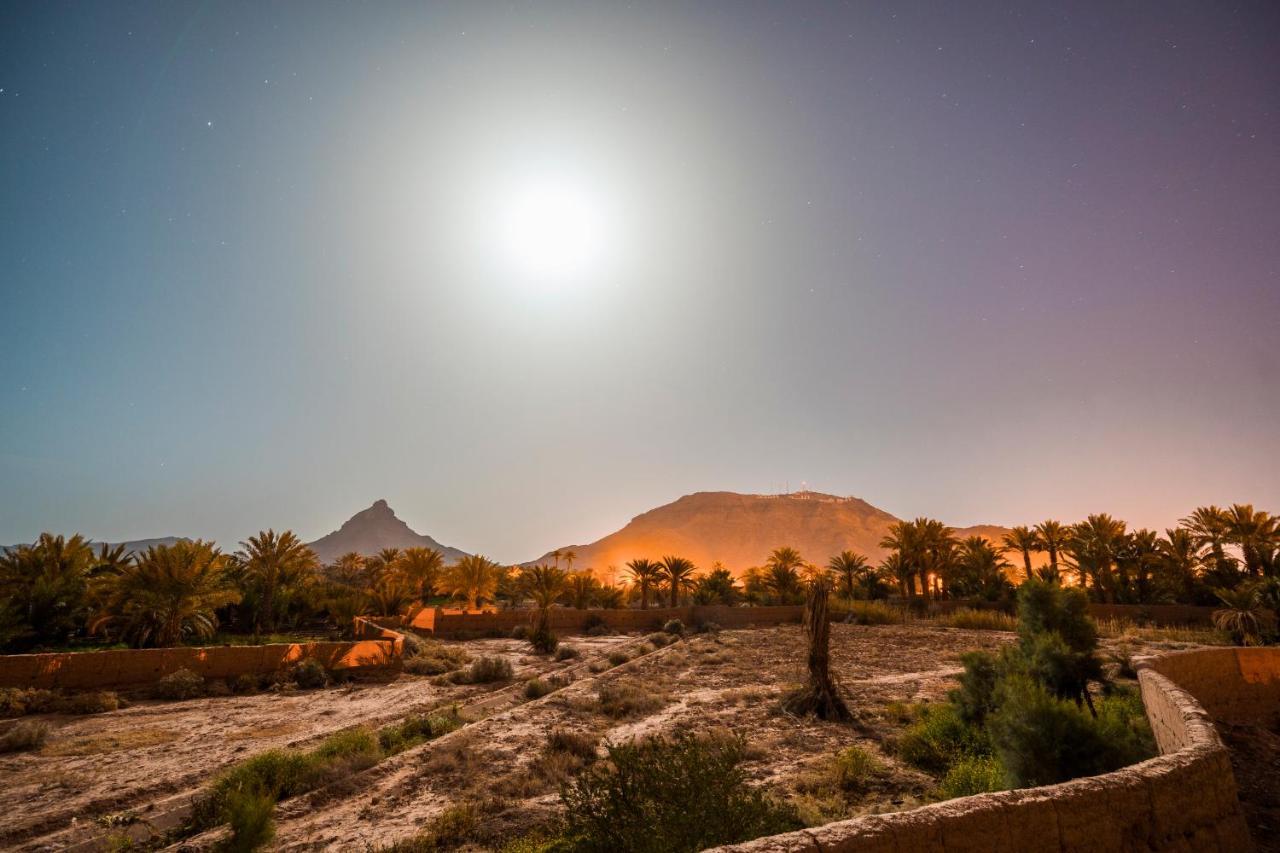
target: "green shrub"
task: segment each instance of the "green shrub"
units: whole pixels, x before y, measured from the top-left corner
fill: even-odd
[[[526,681],[523,692],[525,698],[531,700],[540,698],[554,691],[555,687],[542,679],[536,677]]]
[[[770,800],[762,791],[747,784],[741,767],[746,743],[740,738],[699,738],[685,733],[671,737],[608,746],[609,762],[597,764],[581,773],[561,794],[566,810],[565,844],[559,848],[590,853],[687,853],[800,828],[794,810]]]
[[[49,730],[48,724],[42,722],[28,721],[20,721],[7,730],[0,734],[0,753],[8,753],[35,750],[40,748],[45,743]]]
[[[313,658],[308,658],[301,661],[292,669],[291,676],[298,686],[305,689],[316,689],[325,687],[329,681],[329,676],[323,665]]]
[[[463,684],[482,684],[510,680],[514,674],[512,664],[506,658],[494,656],[483,656],[473,661],[465,670],[455,673],[455,682]]]
[[[275,799],[268,794],[252,791],[236,791],[229,795],[226,802],[226,816],[231,828],[231,836],[218,845],[217,849],[226,853],[252,853],[261,849],[274,840],[276,832],[274,817]]]
[[[956,761],[948,770],[938,790],[938,796],[943,799],[948,799],[1001,790],[1005,788],[1003,767],[998,759],[992,756],[965,756]]]
[[[510,638],[516,640],[524,640],[528,639],[530,632],[529,626],[524,624],[518,624],[511,629]]]
[[[550,654],[556,651],[559,645],[558,637],[550,628],[546,622],[540,622],[530,636],[529,640],[534,650],[541,654]]]
[[[961,655],[964,670],[959,677],[959,688],[950,692],[947,697],[955,704],[961,718],[967,723],[981,725],[994,706],[996,686],[1001,674],[1001,668],[995,656],[985,651],[972,651]]]
[[[955,705],[944,703],[925,707],[920,708],[920,718],[900,735],[896,744],[897,753],[905,763],[927,772],[942,773],[962,757],[989,753],[989,746],[983,731],[965,722]]]
[[[554,660],[559,662],[580,657],[580,652],[576,647],[565,645],[561,645],[555,650]]]
[[[878,758],[863,748],[856,746],[851,746],[837,753],[833,761],[833,775],[836,786],[845,791],[862,791],[873,778],[882,774],[885,768]]]
[[[631,660],[630,656],[624,652],[620,651],[614,651],[609,654],[607,659],[611,665],[618,666],[628,662]]]
[[[671,635],[664,632],[656,632],[650,634],[646,637],[646,641],[657,648],[662,648],[674,642],[675,638]]]
[[[673,618],[665,623],[662,630],[669,635],[678,636],[684,633],[685,627],[681,620]]]
[[[582,632],[588,636],[606,636],[613,633],[606,621],[601,615],[594,613],[589,615],[582,625]]]
[[[1146,758],[1152,753],[1150,732],[1145,730],[1145,718],[1133,714],[1135,701],[1118,694],[1103,701],[1097,719],[1075,702],[1059,698],[1043,685],[1024,675],[1012,675],[1002,680],[997,701],[998,709],[988,717],[987,726],[991,742],[1010,782],[1016,787],[1038,786],[1111,771]]]
[[[184,667],[163,677],[152,686],[151,694],[156,698],[168,700],[184,700],[204,696],[205,688],[204,678]]]
[[[426,741],[434,739],[457,729],[463,724],[455,706],[445,711],[437,711],[425,716],[417,714],[410,715],[400,722],[386,726],[378,731],[378,745],[383,755],[393,755]]]
[[[713,621],[700,621],[695,628],[695,633],[700,634],[717,634],[722,630],[720,625]]]

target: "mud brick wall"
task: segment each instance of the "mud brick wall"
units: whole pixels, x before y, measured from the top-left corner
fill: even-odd
[[[1051,786],[965,797],[898,813],[869,816],[715,849],[720,853],[958,853],[969,851],[1130,853],[1134,851],[1245,853],[1254,849],[1239,805],[1229,759],[1209,717],[1219,709],[1249,717],[1264,711],[1266,694],[1273,705],[1280,690],[1280,649],[1218,649],[1170,655],[1138,662],[1141,692],[1161,756],[1112,773]]]
[[[357,640],[348,642],[317,642],[247,646],[190,647],[12,655],[0,656],[0,687],[23,687],[81,689],[99,689],[146,685],[180,669],[188,669],[206,678],[229,678],[244,674],[269,674],[283,670],[306,659],[318,660],[327,670],[368,671],[399,667],[403,656],[404,636],[358,618],[354,627]]]
[[[557,607],[550,610],[550,623],[553,630],[570,633],[584,630],[588,624],[599,620],[613,629],[624,632],[659,630],[668,620],[677,619],[690,627],[709,622],[728,628],[798,623],[802,617],[803,606],[771,607],[689,606],[672,608],[628,609],[611,610],[603,609],[584,610]],[[432,608],[418,612],[410,626],[416,631],[435,634],[442,637],[477,636],[489,633],[508,633],[518,625],[530,625],[533,619],[533,611],[526,609],[507,610],[487,613],[461,613]]]

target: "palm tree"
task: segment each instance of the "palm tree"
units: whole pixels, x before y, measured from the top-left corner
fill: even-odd
[[[563,592],[566,581],[566,574],[556,566],[536,565],[521,570],[519,584],[523,593],[533,600],[536,616],[535,627],[530,639],[536,649],[545,652],[553,651],[557,643],[550,630],[550,609]]]
[[[913,566],[905,560],[901,552],[895,551],[887,555],[880,565],[881,572],[887,577],[893,578],[897,582],[900,594],[905,597],[909,597],[912,593],[912,588],[914,584],[915,570]]]
[[[1239,646],[1251,646],[1260,644],[1264,614],[1252,587],[1245,586],[1234,590],[1218,590],[1216,593],[1223,607],[1212,614],[1215,627],[1231,636],[1234,643]]]
[[[577,553],[572,549],[564,549],[561,553],[561,557],[566,561],[566,571],[572,574],[572,564],[577,558]]]
[[[842,594],[847,598],[853,599],[860,580],[866,576],[871,570],[868,560],[864,555],[849,550],[845,550],[831,558],[828,564],[828,568],[839,577]]]
[[[1117,549],[1122,545],[1126,532],[1126,524],[1104,513],[1087,516],[1086,520],[1072,527],[1068,550],[1080,575],[1082,587],[1088,589],[1088,582],[1092,580],[1094,590],[1108,603],[1115,603],[1116,599],[1114,568]]]
[[[365,586],[366,561],[364,557],[356,552],[347,552],[339,557],[325,569],[325,574],[330,581],[348,587],[356,588]]]
[[[650,589],[656,586],[662,570],[660,565],[646,558],[639,558],[628,561],[626,571],[633,586],[639,589],[641,597],[641,609],[648,609]]]
[[[978,597],[993,601],[1009,590],[1010,585],[1005,575],[1009,565],[1002,555],[986,538],[972,535],[959,544],[956,565],[956,576],[954,580],[954,591],[957,595]]]
[[[271,528],[240,543],[242,550],[240,557],[247,576],[259,588],[261,604],[254,616],[254,632],[259,633],[264,625],[273,630],[276,623],[276,597],[282,591],[288,594],[307,586],[318,564],[315,554],[290,529],[278,534]]]
[[[25,642],[60,642],[79,629],[88,613],[90,584],[95,566],[95,558],[88,540],[78,534],[69,537],[42,532],[36,543],[17,547],[0,554],[0,589],[9,601],[14,634],[23,637]]]
[[[401,556],[401,549],[393,547],[385,547],[378,550],[377,557],[386,569],[394,569]]]
[[[1257,511],[1249,504],[1235,504],[1225,513],[1226,529],[1225,540],[1240,547],[1246,570],[1249,575],[1256,577],[1262,575],[1263,565],[1262,553],[1268,553],[1274,549],[1280,536],[1280,525],[1278,519],[1265,512]]]
[[[576,609],[588,609],[594,602],[599,586],[594,576],[587,572],[573,574],[566,571],[569,577],[566,591],[572,607]]]
[[[1030,580],[1033,576],[1033,571],[1031,559],[1031,552],[1039,549],[1040,541],[1036,532],[1026,526],[1019,525],[1012,528],[1002,539],[1003,549],[1006,553],[1013,552],[1019,552],[1022,556],[1026,578]]]
[[[1226,511],[1214,505],[1196,508],[1189,516],[1180,520],[1180,525],[1190,532],[1199,546],[1209,548],[1214,571],[1220,575],[1232,573],[1236,570],[1231,559],[1226,553],[1225,547],[1228,542],[1229,524]]]
[[[1163,581],[1178,600],[1190,603],[1196,600],[1197,577],[1203,563],[1201,551],[1202,547],[1197,538],[1189,529],[1183,528],[1166,529],[1166,536],[1158,541],[1156,546],[1160,559]]]
[[[551,554],[555,562],[555,567],[558,568],[560,559],[563,555],[563,549],[557,549],[551,552]]]
[[[217,548],[208,542],[183,540],[174,544],[151,547],[123,570],[103,613],[94,626],[116,633],[135,646],[172,646],[189,637],[208,638],[215,632],[217,624],[216,610],[239,599],[239,593],[231,587],[223,569],[223,557]]]
[[[431,596],[444,563],[442,552],[426,547],[411,547],[405,549],[400,556],[398,563],[401,571],[413,584],[415,593],[424,604]]]
[[[696,568],[692,561],[682,557],[669,555],[663,557],[660,563],[662,576],[669,585],[670,605],[673,609],[678,606],[679,595],[681,591],[689,589],[693,583],[693,578]]]
[[[1036,540],[1035,550],[1048,553],[1049,559],[1050,576],[1057,576],[1058,572],[1059,555],[1064,549],[1070,537],[1070,530],[1060,522],[1050,519],[1037,524],[1034,529]]]
[[[479,600],[492,600],[499,581],[499,564],[481,555],[467,555],[445,570],[442,577],[442,587],[447,594],[465,600],[467,611],[477,610]]]

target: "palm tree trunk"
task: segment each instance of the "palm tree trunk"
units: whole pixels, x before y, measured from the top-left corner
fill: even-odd
[[[847,720],[851,716],[847,707],[839,695],[836,683],[830,672],[828,586],[823,582],[814,582],[811,587],[804,614],[804,630],[808,640],[808,666],[809,678],[807,686],[787,699],[784,705],[785,709],[798,715],[813,714],[823,720]]]
[[[1024,565],[1027,580],[1031,580],[1033,576],[1032,566],[1030,552],[1028,549],[1023,549]]]
[[[642,605],[641,610],[647,610],[648,608],[649,590],[647,582],[642,584],[641,583]]]

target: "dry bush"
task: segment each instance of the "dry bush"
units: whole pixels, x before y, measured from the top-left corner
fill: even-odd
[[[631,659],[629,655],[619,650],[611,652],[608,656],[607,659],[612,666],[619,666],[630,661]]]
[[[483,684],[510,680],[514,674],[512,665],[508,659],[496,656],[483,656],[474,660],[467,668],[453,673],[451,680],[457,684]]]
[[[8,753],[35,750],[43,746],[49,732],[49,727],[46,723],[31,721],[20,721],[0,735],[0,753]]]
[[[580,651],[575,647],[567,645],[561,645],[555,650],[554,660],[559,662],[580,657]]]
[[[612,718],[616,719],[650,713],[657,710],[666,704],[665,698],[656,693],[650,688],[633,681],[617,681],[603,684],[598,688],[597,694],[600,712]]]
[[[548,735],[546,749],[550,752],[558,752],[572,754],[585,761],[591,761],[595,759],[597,751],[598,737],[593,734],[562,729],[555,729]]]
[[[150,692],[154,698],[177,701],[195,698],[204,695],[205,689],[204,679],[193,671],[185,668],[181,668],[163,677],[153,685]]]
[[[52,711],[55,703],[59,697],[53,691],[36,688],[20,688],[8,687],[0,689],[0,717],[15,717]]]
[[[316,660],[308,658],[301,661],[293,667],[290,674],[293,681],[300,687],[306,689],[316,689],[326,687],[329,681],[329,676],[323,665]]]
[[[655,632],[650,634],[645,638],[647,642],[657,648],[665,647],[676,640],[673,636],[664,632]]]
[[[540,678],[535,677],[526,681],[523,691],[524,698],[531,700],[537,699],[547,695],[555,690],[555,686]]]
[[[470,657],[462,647],[446,645],[437,641],[422,641],[417,652],[404,660],[404,670],[412,674],[421,675],[440,675],[458,670],[470,660]]]
[[[1018,621],[1015,617],[997,610],[982,610],[970,608],[960,608],[951,613],[938,616],[933,621],[940,626],[963,629],[976,630],[1008,631],[1012,632],[1017,630]]]
[[[55,708],[59,713],[76,714],[81,715],[103,713],[116,710],[120,707],[120,701],[118,695],[111,691],[93,691],[68,695],[57,702]]]

